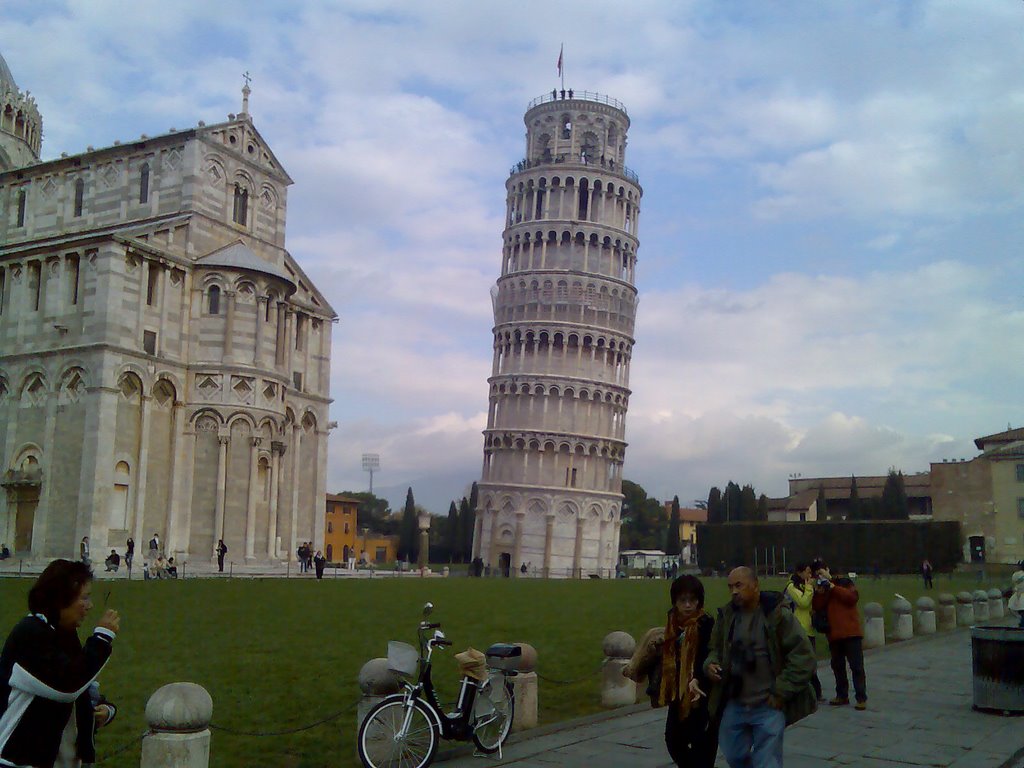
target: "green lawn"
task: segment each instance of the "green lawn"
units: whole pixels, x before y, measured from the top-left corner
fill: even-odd
[[[567,686],[540,682],[540,720],[547,723],[599,710],[598,669],[602,659],[601,640],[608,631],[625,630],[635,636],[661,622],[668,605],[668,581],[554,581],[451,578],[423,580],[413,578],[368,580],[189,580],[182,582],[98,582],[93,620],[108,589],[113,589],[109,605],[122,611],[122,631],[102,681],[104,692],[120,705],[118,720],[103,732],[99,747],[101,757],[145,729],[144,707],[151,693],[167,682],[190,681],[203,685],[214,698],[214,724],[245,731],[272,731],[307,724],[353,705],[359,695],[356,677],[365,660],[384,655],[389,638],[413,642],[422,604],[429,599],[457,651],[469,644],[481,649],[496,641],[526,641],[538,648],[540,675],[563,680],[586,679]],[[214,732],[212,765],[221,768],[320,768],[356,765],[354,709],[349,709],[339,720],[296,735],[255,738]],[[859,579],[862,604],[875,599],[887,606],[896,591],[913,601],[922,593],[920,578],[898,577],[879,580]],[[0,632],[6,633],[24,612],[29,580],[1,579],[0,584]],[[455,697],[456,671],[451,652],[442,653],[434,676],[444,697]],[[937,577],[935,592],[977,588],[974,577]],[[720,606],[726,599],[725,579],[707,578],[707,608]],[[137,768],[138,748],[101,763],[106,768]],[[762,579],[764,588],[780,588],[781,579]]]

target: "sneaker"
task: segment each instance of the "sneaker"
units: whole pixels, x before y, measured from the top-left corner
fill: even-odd
[[[855,709],[859,711],[863,711],[867,709],[867,701],[858,701],[855,705]]]
[[[849,699],[845,697],[837,697],[832,699],[828,703],[832,706],[845,706],[850,704]]]

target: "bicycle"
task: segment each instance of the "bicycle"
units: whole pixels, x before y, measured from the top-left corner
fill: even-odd
[[[433,762],[441,739],[465,741],[472,740],[480,753],[488,754],[499,753],[509,734],[514,714],[514,696],[509,678],[516,675],[522,648],[509,644],[492,644],[483,655],[471,649],[457,655],[462,672],[458,699],[453,711],[447,713],[438,699],[431,677],[433,651],[453,645],[440,629],[441,624],[425,620],[433,610],[432,603],[426,603],[418,628],[419,649],[401,641],[390,641],[388,645],[388,667],[400,676],[403,691],[386,697],[368,712],[359,729],[357,747],[363,768],[425,768]]]

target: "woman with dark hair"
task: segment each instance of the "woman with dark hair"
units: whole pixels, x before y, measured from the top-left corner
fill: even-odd
[[[91,609],[92,572],[84,563],[56,559],[44,570],[30,590],[28,597],[29,614],[14,626],[0,653],[0,765],[40,768],[79,768],[82,764],[95,762],[94,730],[113,721],[117,709],[99,696],[96,678],[111,654],[113,640],[119,628],[119,616],[116,611],[106,610],[97,627],[83,645],[76,634]]]
[[[654,707],[668,706],[665,739],[670,756],[677,765],[695,768],[713,768],[718,746],[717,732],[718,725],[709,714],[706,692],[708,684],[703,672],[714,620],[704,610],[704,586],[696,576],[684,575],[674,579],[670,588],[671,606],[664,630],[656,629],[647,634],[624,673],[634,680],[647,675],[649,681],[648,690]]]
[[[811,566],[805,563],[798,563],[791,577],[791,583],[786,586],[785,595],[792,603],[794,615],[807,635],[816,656],[816,640],[817,634],[813,626],[811,613],[814,594],[814,586]],[[819,703],[824,701],[821,685],[815,669],[811,682]]]

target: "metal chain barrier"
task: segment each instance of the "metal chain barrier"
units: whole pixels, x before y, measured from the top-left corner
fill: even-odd
[[[599,665],[597,669],[578,678],[570,680],[560,680],[543,675],[539,672],[536,672],[538,679],[556,685],[573,685],[595,677],[600,674],[602,667]]]
[[[127,742],[112,752],[106,753],[97,759],[97,763],[101,764],[116,756],[117,756],[138,745],[141,744],[142,739],[154,732],[150,730],[147,730],[132,740]]]
[[[278,736],[288,735],[305,731],[319,726],[332,721],[340,717],[355,708],[358,704],[358,700],[344,708],[326,717],[307,725],[297,727],[278,731],[245,731],[233,729],[212,723],[208,726],[210,729],[237,736],[257,737]]]

